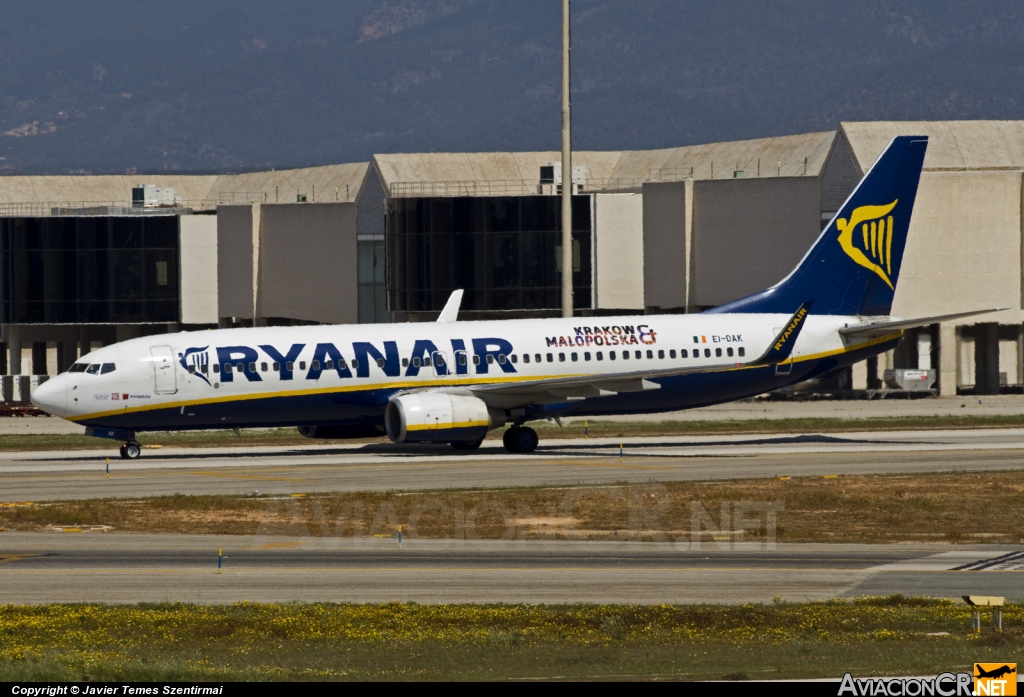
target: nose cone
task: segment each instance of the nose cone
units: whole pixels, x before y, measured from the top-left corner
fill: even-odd
[[[31,402],[38,408],[54,416],[63,417],[66,413],[66,378],[62,374],[52,378],[39,386],[30,396]]]

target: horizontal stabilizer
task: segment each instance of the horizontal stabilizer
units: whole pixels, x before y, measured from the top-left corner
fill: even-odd
[[[991,309],[980,310],[914,319],[875,322],[847,327],[839,330],[840,335],[850,337],[869,337],[878,336],[901,330],[915,328],[962,318],[1005,310],[1009,308],[995,308]]]

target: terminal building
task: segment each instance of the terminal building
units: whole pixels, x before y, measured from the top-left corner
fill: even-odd
[[[63,370],[90,348],[138,336],[218,326],[432,321],[453,289],[465,288],[462,319],[560,316],[562,171],[558,152],[438,153],[376,155],[370,162],[288,170],[205,176],[0,176],[0,366],[6,402],[23,401],[32,383]],[[881,389],[886,368],[932,370],[940,395],[1021,392],[1024,381],[1024,179],[1024,121],[841,123],[836,131],[647,151],[575,152],[568,183],[572,188],[574,305],[579,316],[699,312],[765,288],[790,272],[891,138],[902,133],[931,137],[892,314],[914,318],[996,307],[1000,312],[911,331],[895,352],[829,378],[834,389]]]

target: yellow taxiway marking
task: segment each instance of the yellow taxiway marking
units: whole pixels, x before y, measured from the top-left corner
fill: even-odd
[[[197,476],[202,476],[249,480],[272,481],[295,482],[309,482],[312,480],[306,479],[279,477],[274,477],[258,475],[241,474],[222,472],[184,472],[187,474]]]

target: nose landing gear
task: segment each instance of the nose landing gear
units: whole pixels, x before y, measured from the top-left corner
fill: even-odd
[[[507,451],[511,453],[529,453],[535,450],[539,442],[539,438],[536,432],[531,428],[523,426],[514,425],[507,430],[503,436],[503,444]]]
[[[134,441],[129,441],[120,447],[119,451],[121,459],[137,459],[141,454],[141,448],[140,444]]]

